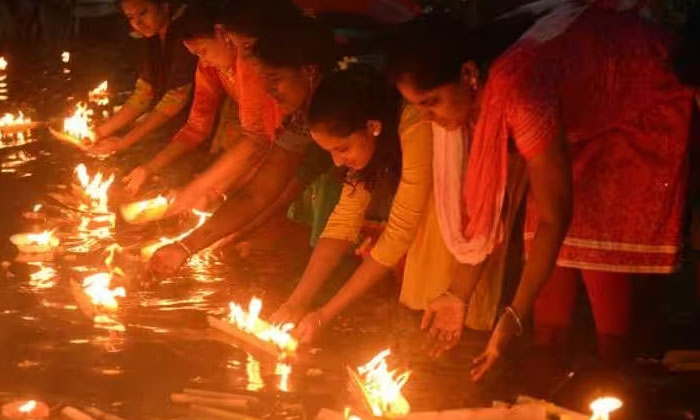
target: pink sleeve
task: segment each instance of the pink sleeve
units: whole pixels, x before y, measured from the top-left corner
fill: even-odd
[[[223,88],[216,70],[199,65],[195,75],[195,89],[193,101],[187,121],[174,137],[172,141],[184,143],[191,147],[195,147],[205,140],[211,131],[223,96]]]
[[[525,69],[529,66],[522,66],[511,79],[509,85],[509,97],[505,110],[509,133],[520,153],[528,160],[532,159],[554,142],[560,134],[561,126],[560,103],[556,78],[556,71],[544,71],[530,65],[535,68]]]

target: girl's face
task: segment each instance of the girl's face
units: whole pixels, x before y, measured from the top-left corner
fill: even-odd
[[[273,67],[260,62],[261,69],[263,74],[268,92],[283,109],[287,112],[292,112],[302,107],[311,94],[313,87],[313,71],[309,68],[304,67],[300,68],[283,68]]]
[[[235,58],[235,51],[227,45],[223,38],[217,35],[213,37],[204,37],[187,40],[183,43],[190,52],[198,57],[202,64],[208,67],[214,67],[222,71],[227,70],[231,67]]]
[[[377,137],[380,133],[381,127],[381,123],[377,121],[368,121],[366,128],[357,131],[348,136],[338,136],[330,132],[325,124],[321,123],[311,127],[311,135],[318,145],[330,153],[336,166],[343,166],[351,169],[355,171],[359,171],[365,168],[371,160],[375,152],[376,148]]]
[[[478,77],[478,71],[473,63],[468,63],[463,66],[461,77],[455,82],[444,84],[433,89],[425,90],[419,89],[410,75],[401,76],[396,84],[397,88],[408,102],[416,106],[424,120],[434,122],[448,130],[460,128],[466,125],[469,117],[477,105],[477,94],[479,90]]]
[[[123,0],[121,4],[122,11],[128,20],[132,28],[141,35],[146,38],[154,36],[169,25],[169,6],[167,2],[158,3],[148,0]]]

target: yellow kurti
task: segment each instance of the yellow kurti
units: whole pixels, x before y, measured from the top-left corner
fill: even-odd
[[[407,107],[402,116],[400,126],[400,137],[402,153],[402,173],[400,182],[394,198],[386,227],[370,254],[380,264],[390,267],[395,266],[405,254],[406,264],[399,301],[407,307],[416,310],[424,310],[430,301],[447,291],[456,274],[457,262],[445,245],[438,223],[433,192],[432,156],[432,131],[430,123],[420,120],[414,107]],[[356,242],[358,238],[372,195],[361,185],[351,185],[345,184],[340,199],[328,221],[322,237]],[[467,326],[478,329],[490,329],[490,324],[478,321],[481,317],[467,316]],[[476,306],[469,304],[470,311]]]

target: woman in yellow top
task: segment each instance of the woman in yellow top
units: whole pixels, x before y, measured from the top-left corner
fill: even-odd
[[[332,155],[335,164],[347,168],[346,181],[339,202],[329,220],[298,286],[289,298],[272,317],[275,322],[288,321],[297,322],[303,318],[295,331],[302,342],[309,342],[318,330],[377,282],[389,274],[402,257],[407,257],[400,299],[401,304],[413,310],[434,308],[424,320],[424,327],[430,327],[431,333],[446,344],[458,339],[463,329],[465,305],[448,291],[458,265],[445,246],[438,226],[432,189],[432,126],[420,121],[413,108],[399,109],[399,102],[379,76],[359,66],[352,66],[349,70],[335,72],[323,78],[315,93],[309,108],[308,119],[313,139]],[[378,198],[373,195],[375,184],[392,176],[398,183],[386,228],[369,254],[340,291],[320,309],[307,313],[314,296],[328,278],[357,239],[371,201]]]

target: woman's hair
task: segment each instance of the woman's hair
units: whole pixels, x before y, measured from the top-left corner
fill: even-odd
[[[323,72],[330,70],[335,64],[338,54],[337,46],[335,43],[332,30],[328,27],[311,18],[303,17],[296,21],[274,27],[259,36],[254,48],[254,55],[268,66],[279,68],[298,68],[308,65],[315,65]]]
[[[690,11],[688,15],[682,39],[676,53],[675,64],[676,72],[681,82],[696,88],[700,88],[700,5],[695,5]]]
[[[224,25],[228,29],[234,32],[245,35],[254,37],[258,37],[270,30],[280,26],[288,26],[293,23],[300,21],[303,15],[302,11],[290,0],[224,0],[223,4],[217,16],[215,23]]]
[[[522,35],[533,22],[533,17],[524,15],[489,23],[480,28],[470,29],[460,21],[446,14],[436,13],[422,16],[400,26],[386,38],[384,48],[387,60],[387,73],[392,82],[403,76],[409,76],[419,89],[428,90],[449,83],[456,82],[460,77],[462,65],[469,61],[473,61],[483,69]]]
[[[320,125],[332,135],[340,137],[347,137],[360,130],[366,130],[368,120],[374,120],[382,122],[382,130],[376,141],[375,153],[366,167],[354,173],[350,182],[360,182],[373,189],[378,180],[388,175],[398,181],[401,169],[401,151],[398,130],[398,124],[400,116],[400,98],[398,93],[379,72],[368,66],[356,64],[343,71],[335,71],[325,75],[315,91],[309,107],[307,119],[311,127]]]
[[[169,31],[178,34],[178,38],[183,39],[190,39],[202,37],[211,37],[214,33],[214,21],[212,17],[216,12],[208,1],[187,2],[179,0],[144,0],[159,5],[168,3],[171,16],[171,18],[176,17],[171,21]],[[186,5],[180,17],[176,15],[181,8]],[[118,0],[120,5],[127,0]]]

